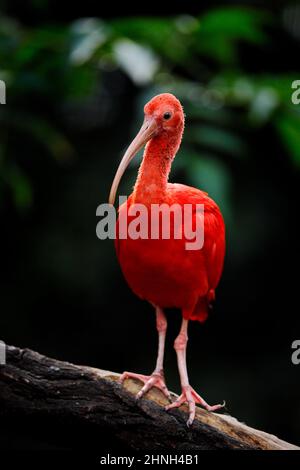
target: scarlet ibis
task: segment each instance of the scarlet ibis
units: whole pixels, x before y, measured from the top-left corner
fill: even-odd
[[[121,382],[128,378],[140,379],[144,385],[137,395],[139,399],[152,387],[158,387],[170,401],[167,410],[178,407],[187,401],[189,410],[188,427],[193,423],[197,403],[209,411],[214,411],[223,407],[225,403],[210,406],[189,384],[186,362],[186,351],[188,336],[188,320],[205,321],[222,273],[225,250],[225,228],[221,211],[215,202],[204,191],[180,184],[170,184],[168,180],[172,162],[180,146],[184,128],[184,112],[180,102],[173,94],[165,93],[154,97],[144,107],[145,118],[142,127],[128,148],[117,170],[111,189],[109,200],[110,204],[114,204],[119,183],[129,163],[137,153],[146,145],[142,161],[133,191],[125,203],[120,206],[117,228],[122,214],[126,211],[129,217],[129,209],[135,204],[142,204],[151,210],[154,204],[179,204],[181,208],[186,204],[204,204],[204,244],[200,250],[187,250],[184,237],[176,240],[172,231],[170,239],[163,239],[160,234],[158,239],[127,238],[118,236],[118,229],[115,243],[117,255],[123,273],[130,287],[137,296],[150,302],[156,309],[156,325],[158,333],[158,353],[156,367],[150,376],[128,372],[124,372],[121,377]],[[163,364],[167,321],[164,309],[171,307],[179,308],[182,313],[182,324],[179,334],[174,342],[182,391],[178,399],[172,403],[171,397],[165,383]],[[201,216],[193,209],[193,220]]]

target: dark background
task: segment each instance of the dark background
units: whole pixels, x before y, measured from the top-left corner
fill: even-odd
[[[190,324],[188,362],[191,383],[211,404],[226,399],[228,411],[240,420],[300,445],[299,367],[291,363],[291,343],[300,336],[300,320],[297,302],[298,274],[298,205],[300,150],[300,107],[291,103],[291,82],[299,78],[300,8],[293,2],[240,2],[230,3],[210,2],[200,8],[179,2],[158,7],[146,12],[127,4],[109,11],[98,2],[65,3],[39,0],[25,2],[9,0],[2,2],[0,21],[0,78],[7,83],[7,105],[0,105],[0,196],[1,230],[0,261],[0,338],[9,344],[31,348],[60,359],[120,372],[124,370],[150,373],[154,366],[157,348],[154,314],[151,307],[134,296],[123,279],[114,252],[113,241],[96,239],[96,207],[107,199],[112,179],[122,153],[141,124],[143,104],[155,94],[167,91],[174,93],[183,103],[186,114],[186,130],[183,143],[174,165],[171,180],[196,186],[208,191],[222,209],[227,227],[227,251],[224,271],[213,312],[206,324]],[[180,325],[180,312],[170,311],[165,367],[167,383],[171,390],[180,391],[173,343]],[[3,442],[10,447],[43,447],[46,442],[29,439],[13,433]],[[122,194],[129,194],[137,172],[137,164],[127,171],[122,186]]]

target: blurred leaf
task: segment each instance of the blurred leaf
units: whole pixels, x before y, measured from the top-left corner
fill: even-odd
[[[191,56],[191,52],[189,47],[190,41],[190,35],[183,32],[178,24],[176,19],[143,17],[139,18],[128,18],[113,20],[111,25],[117,38],[125,38],[130,39],[139,44],[150,47],[161,56],[166,58],[174,63],[181,63],[187,57]]]
[[[116,60],[120,66],[131,78],[137,85],[144,85],[150,82],[158,68],[159,63],[158,59],[151,49],[140,45],[139,44],[127,39],[120,39],[114,43],[114,53]]]
[[[269,88],[262,88],[255,96],[251,104],[249,112],[249,117],[252,122],[256,124],[262,124],[266,122],[270,119],[271,115],[279,104],[279,98],[277,93],[275,89]]]
[[[18,209],[23,210],[27,209],[31,206],[33,198],[32,190],[31,185],[27,177],[21,170],[17,165],[11,165],[5,169],[3,175],[4,179],[11,189],[12,191],[13,199],[15,204]]]
[[[189,142],[200,145],[202,148],[207,147],[212,150],[219,151],[223,153],[239,157],[244,155],[246,150],[243,142],[241,138],[231,132],[231,131],[207,125],[201,125],[197,126],[193,125],[186,130],[186,138]]]
[[[161,50],[164,46],[164,41],[167,43],[173,32],[173,25],[171,19],[154,18],[146,17],[144,18],[131,18],[115,19],[111,22],[114,32],[117,37],[126,37],[138,42],[144,42],[156,49]]]
[[[66,30],[65,28],[56,26],[57,27],[48,27],[38,28],[24,32],[23,31],[22,40],[18,48],[15,52],[14,58],[15,64],[19,67],[23,67],[29,63],[31,63],[36,60],[41,60],[45,61],[45,56],[42,54],[51,54],[61,52],[62,48],[65,44]]]
[[[63,85],[64,83],[64,97],[66,100],[72,98],[82,98],[90,95],[94,93],[96,89],[98,81],[98,73],[93,67],[84,65],[86,66],[76,67],[75,70],[72,66],[65,71]]]
[[[223,73],[214,77],[210,84],[210,86],[220,90],[226,102],[231,104],[246,105],[251,104],[258,94],[264,90],[276,96],[273,96],[278,103],[291,103],[291,85],[296,75],[279,75],[275,76],[267,75],[242,75],[237,72],[231,72],[229,73]]]
[[[224,106],[220,108],[207,107],[195,105],[193,102],[188,102],[185,106],[186,115],[188,120],[200,120],[223,126],[235,125],[236,116],[235,113],[230,110],[229,108]]]
[[[200,18],[200,28],[198,34],[198,50],[223,63],[233,63],[237,58],[237,51],[238,41],[246,41],[255,44],[265,41],[266,37],[262,30],[261,24],[265,18],[259,11],[235,7],[228,7],[226,8],[219,8],[209,12]]]
[[[256,10],[252,10],[238,7],[228,7],[226,8],[220,8],[210,11],[202,16],[200,22],[200,32],[219,35],[223,35],[229,38],[244,39],[255,43],[259,43],[265,40],[266,38],[265,34],[261,31],[261,26],[262,20],[266,17],[262,13]]]
[[[85,19],[81,19],[74,22],[71,27],[71,37],[70,60],[71,63],[78,66],[83,64],[90,60],[96,50],[106,42],[109,34],[109,27],[101,21],[95,18],[87,18]]]
[[[293,112],[282,112],[277,115],[275,123],[277,129],[281,137],[283,142],[290,154],[294,162],[300,167],[300,113]]]

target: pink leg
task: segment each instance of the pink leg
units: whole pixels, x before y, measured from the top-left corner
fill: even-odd
[[[164,353],[165,341],[167,326],[167,320],[165,315],[162,309],[156,306],[156,325],[158,333],[158,353],[156,365],[155,369],[150,376],[128,372],[123,373],[120,378],[122,384],[126,378],[133,378],[141,380],[145,384],[142,388],[138,393],[136,397],[138,399],[140,398],[148,391],[153,387],[161,389],[165,396],[171,401],[171,397],[169,392],[165,384],[164,374],[163,367]]]
[[[167,410],[181,406],[183,403],[187,402],[189,409],[189,418],[186,425],[190,426],[193,422],[195,417],[196,407],[196,403],[198,403],[202,406],[209,411],[215,411],[225,406],[225,403],[221,405],[220,404],[211,406],[199,395],[198,395],[190,385],[189,382],[186,364],[186,348],[188,339],[187,330],[188,324],[188,320],[183,319],[181,329],[179,334],[175,341],[174,346],[177,356],[178,368],[180,376],[181,385],[182,393],[178,399],[174,402],[166,407]]]

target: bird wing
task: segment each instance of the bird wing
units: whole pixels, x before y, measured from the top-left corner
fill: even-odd
[[[220,210],[216,203],[210,198],[206,192],[180,184],[169,184],[168,188],[171,194],[171,199],[175,202],[187,204],[189,203],[194,205],[194,217],[203,219],[199,222],[204,222],[204,244],[202,248],[202,252],[204,256],[200,258],[204,264],[208,286],[207,294],[199,297],[197,303],[192,311],[182,311],[185,318],[198,321],[203,322],[207,319],[209,306],[215,298],[215,289],[219,282],[222,272],[225,253],[225,227],[223,218]],[[196,210],[196,204],[204,204],[204,212],[200,212]]]
[[[203,213],[196,211],[196,204],[204,204],[204,244],[203,248],[205,267],[209,288],[211,292],[209,301],[213,300],[214,294],[214,289],[216,288],[221,276],[225,252],[225,228],[223,218],[220,210],[216,203],[209,197],[207,193],[195,188],[180,184],[173,184],[169,183],[168,186],[169,203],[192,204],[194,211],[193,217],[203,217]],[[132,200],[132,195],[130,195],[127,201],[118,208],[119,215],[124,211],[128,210]],[[120,241],[117,236],[115,240],[115,247],[118,259],[120,255]],[[116,229],[118,235],[119,223],[117,220]]]
[[[204,213],[196,211],[196,205],[194,212],[194,217],[204,218],[204,244],[203,246],[207,277],[210,289],[215,289],[220,279],[223,267],[223,263],[225,254],[225,227],[223,218],[220,210],[218,206],[208,195],[208,193],[195,188],[180,184],[172,184],[168,183],[168,189],[174,202],[197,205],[195,204],[204,204]]]

